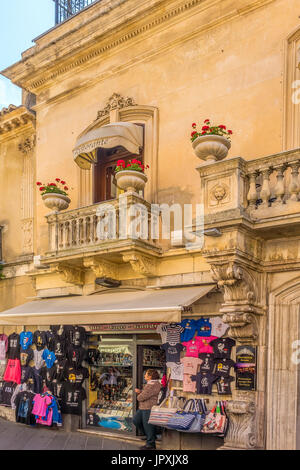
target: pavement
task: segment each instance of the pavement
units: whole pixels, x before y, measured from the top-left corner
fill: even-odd
[[[61,429],[57,428],[46,428],[42,426],[31,427],[23,424],[10,422],[0,418],[0,450],[137,450],[144,442],[141,443],[129,442],[116,439],[103,438],[102,436],[93,434],[87,434],[79,432],[65,432]]]

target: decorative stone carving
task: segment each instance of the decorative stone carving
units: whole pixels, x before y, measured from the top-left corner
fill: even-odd
[[[118,279],[118,269],[116,264],[105,260],[93,257],[89,257],[84,259],[84,266],[87,268],[91,269],[97,277],[106,277],[114,279]]]
[[[235,313],[227,313],[223,315],[223,321],[230,326],[229,336],[235,338],[241,343],[247,343],[256,340],[258,336],[258,332],[257,323],[255,316],[249,313],[242,313],[239,312]]]
[[[30,137],[28,137],[22,142],[18,145],[18,149],[24,154],[28,154],[29,153],[34,149],[36,142],[36,136],[35,134]]]
[[[221,450],[240,449],[248,450],[257,448],[255,418],[256,420],[256,412],[255,403],[251,401],[241,401],[233,400],[227,402],[226,412],[229,419],[229,427],[224,441],[224,446],[221,447]]]
[[[109,99],[106,105],[102,110],[98,111],[97,118],[98,119],[104,116],[109,114],[112,110],[119,109],[121,109],[125,107],[133,106],[137,105],[134,102],[133,98],[128,97],[126,98],[122,97],[119,93],[114,93]]]
[[[26,219],[22,220],[22,250],[24,254],[27,253],[32,253],[33,251],[33,219]]]
[[[59,273],[62,278],[65,282],[77,285],[83,285],[84,283],[84,269],[65,263],[56,263],[51,266],[51,271],[54,272]]]
[[[132,268],[135,273],[148,277],[152,277],[156,276],[156,261],[152,258],[143,255],[139,253],[132,253],[130,254],[123,254],[123,260],[124,262],[128,262],[130,263]]]
[[[243,267],[238,265],[234,262],[229,262],[224,264],[212,265],[211,266],[214,281],[217,281],[219,287],[224,288],[224,298],[225,302],[238,300],[239,301],[246,301],[253,304],[256,300],[256,288],[254,284],[254,280],[248,271]]]

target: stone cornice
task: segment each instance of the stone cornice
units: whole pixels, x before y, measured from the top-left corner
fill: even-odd
[[[34,131],[35,123],[35,114],[27,109],[24,105],[16,107],[11,104],[9,108],[3,108],[0,112],[0,140],[2,136],[7,136],[7,134],[15,134],[15,132],[20,130],[24,128],[30,128]]]
[[[37,45],[24,54],[21,61],[2,71],[5,76],[20,86],[35,93],[44,88],[59,77],[79,69],[89,66],[102,55],[110,52],[118,47],[124,47],[127,42],[141,35],[152,34],[154,30],[161,27],[164,23],[180,21],[180,17],[185,14],[190,15],[195,14],[195,7],[198,7],[197,14],[209,8],[214,8],[214,12],[219,11],[216,7],[222,0],[176,0],[172,2],[164,0],[154,0],[137,4],[134,0],[129,0],[125,2],[128,9],[124,10],[120,0],[116,7],[105,15],[94,19],[90,25],[80,23],[78,27],[66,32],[61,38],[53,36],[53,40],[43,45],[37,41]],[[246,14],[255,9],[273,2],[274,0],[251,0],[245,5],[245,0],[237,0],[235,9],[229,5],[222,11],[223,15],[219,17],[213,16],[211,23],[201,24],[196,33],[213,28],[240,15]],[[191,31],[184,36],[192,37],[195,32]],[[96,3],[93,8],[100,8],[101,4]],[[73,44],[79,44],[75,48]],[[126,14],[122,15],[123,9]],[[59,28],[56,29],[59,35]],[[163,45],[162,50],[167,46]]]

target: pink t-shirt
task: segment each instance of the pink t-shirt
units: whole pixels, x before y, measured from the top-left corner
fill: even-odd
[[[196,343],[197,342],[199,350],[199,353],[213,353],[213,348],[208,344],[212,341],[218,338],[215,336],[203,337],[197,336],[195,339]]]
[[[53,411],[51,408],[48,413],[47,420],[41,418],[41,417],[36,419],[36,423],[43,424],[41,425],[51,426],[52,424],[52,419]]]
[[[185,346],[186,350],[186,357],[193,357],[198,358],[199,351],[199,347],[197,341],[193,340],[191,340],[187,342],[183,342],[182,345]]]
[[[46,395],[47,396],[41,396],[40,394],[36,394],[34,397],[34,405],[31,413],[40,417],[45,417],[48,405],[50,404],[52,400],[50,396]]]
[[[192,376],[189,374],[184,374],[183,385],[183,391],[186,392],[191,392],[195,393],[196,391],[196,382],[193,382],[191,379]]]
[[[194,357],[187,357],[187,356],[181,359],[181,364],[182,362],[184,371],[183,369],[184,374],[191,374],[193,375],[197,373],[198,365],[199,365],[203,362],[201,359]]]

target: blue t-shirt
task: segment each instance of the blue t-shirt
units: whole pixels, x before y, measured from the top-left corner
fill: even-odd
[[[186,319],[184,319],[180,324],[184,329],[184,330],[181,334],[181,342],[187,342],[191,340],[194,336],[197,329],[197,321],[193,319],[192,320]]]
[[[51,368],[53,365],[56,359],[54,352],[50,351],[47,349],[46,348],[43,352],[42,357],[44,360],[46,364],[47,368]]]
[[[211,336],[211,333],[212,325],[209,320],[209,318],[200,318],[197,322],[197,324],[198,336],[207,337]]]
[[[21,347],[23,350],[27,350],[30,345],[32,345],[33,337],[33,333],[28,331],[29,332],[26,332],[24,331],[20,333],[20,343]]]

